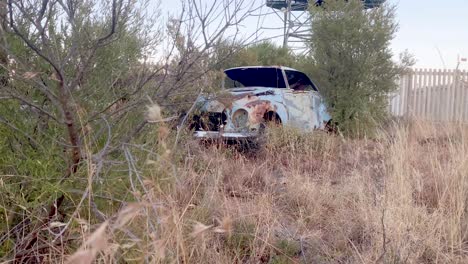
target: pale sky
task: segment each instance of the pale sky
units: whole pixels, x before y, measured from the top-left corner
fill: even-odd
[[[399,52],[407,48],[418,60],[416,67],[443,68],[444,64],[437,50],[439,49],[443,59],[447,68],[455,68],[457,63],[457,57],[458,53],[462,57],[468,57],[468,0],[388,0],[392,3],[396,4],[398,9],[397,18],[400,28],[392,45],[393,52]],[[460,64],[460,68],[468,69],[468,63]]]
[[[452,69],[456,67],[457,63],[457,56],[464,57],[468,57],[468,0],[387,0],[388,3],[397,5],[397,15],[396,19],[399,24],[399,30],[392,44],[392,48],[396,59],[398,54],[406,49],[417,58],[417,63],[414,67],[423,68],[445,68]],[[163,14],[176,14],[179,10],[180,0],[161,0],[161,7]],[[264,27],[276,27],[281,26],[281,21],[275,14],[264,16],[262,22]],[[256,31],[258,18],[253,18],[248,20],[242,28],[246,35]],[[282,35],[282,30],[264,30],[258,33],[263,37]],[[265,6],[261,11],[263,14],[268,13],[272,10]],[[465,62],[460,65],[460,69],[468,69],[468,62]],[[282,38],[280,37],[273,41],[282,44]],[[200,0],[201,2],[212,3],[212,0]],[[265,0],[253,0],[261,3]]]

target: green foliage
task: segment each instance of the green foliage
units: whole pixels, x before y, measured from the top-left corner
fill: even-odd
[[[267,41],[245,47],[243,47],[239,44],[232,44],[226,41],[218,44],[214,51],[213,62],[216,66],[215,68],[221,70],[231,67],[265,65],[277,65],[290,66],[294,64],[296,59],[294,54],[289,50],[278,46],[273,43]]]
[[[244,46],[239,43],[232,43],[226,40],[223,40],[218,43],[214,49],[211,58],[211,67],[215,73],[215,77],[213,83],[213,87],[220,87],[223,77],[223,70],[234,67],[247,66],[259,66],[278,65],[291,67],[295,64],[297,59],[294,53],[287,49],[278,46],[273,43],[266,41],[248,46]]]
[[[331,0],[326,2],[325,7],[312,7],[310,12],[312,19],[312,37],[309,44],[313,61],[309,62],[309,70],[318,80],[321,90],[327,101],[333,118],[339,125],[342,131],[349,135],[357,136],[371,133],[378,123],[386,118],[387,95],[396,88],[395,80],[401,69],[392,59],[393,55],[390,48],[391,42],[397,29],[397,25],[395,21],[395,8],[387,5],[370,10],[364,10],[361,1],[357,0],[347,1]]]
[[[255,55],[250,56],[254,58],[257,65],[280,65],[289,66],[293,64],[295,59],[291,51],[285,48],[276,46],[276,45],[270,42],[263,42],[252,46],[246,49],[245,53],[250,53]]]
[[[282,239],[278,241],[277,241],[275,245],[276,251],[279,251],[274,255],[273,255],[269,263],[272,264],[278,264],[293,263],[292,258],[301,254],[301,247],[300,242],[290,240]]]
[[[239,259],[242,259],[247,256],[251,253],[251,249],[254,243],[255,235],[254,237],[256,227],[254,223],[248,222],[236,222],[235,225],[234,230],[237,230],[233,234],[226,239],[226,244],[225,245],[228,250],[232,250],[233,254]]]
[[[101,37],[109,34],[109,14],[96,14],[99,3],[91,1],[82,4],[78,1],[73,13],[74,20],[72,24],[65,18],[61,18],[61,5],[52,5],[47,10],[48,23],[45,29],[47,41],[36,32],[30,19],[20,19],[20,12],[15,20],[16,26],[44,56],[48,57],[58,65],[67,86],[64,93],[57,76],[57,72],[49,62],[25,44],[23,39],[10,30],[1,37],[8,45],[0,45],[0,230],[5,231],[12,228],[26,217],[41,221],[55,200],[63,194],[66,198],[59,212],[65,214],[76,209],[75,199],[79,200],[88,185],[88,178],[98,162],[94,158],[108,145],[109,159],[119,160],[118,165],[104,164],[100,173],[93,180],[96,205],[103,211],[110,214],[119,207],[114,205],[112,200],[98,197],[123,198],[129,189],[128,174],[121,172],[127,165],[121,152],[109,150],[111,145],[114,149],[143,119],[144,104],[139,104],[131,111],[111,112],[118,108],[108,109],[112,104],[124,96],[125,104],[132,99],[136,100],[136,91],[149,73],[142,71],[142,64],[149,41],[144,22],[138,20],[137,8],[131,4],[125,9],[114,35],[104,44],[96,44]],[[69,104],[76,127],[81,155],[78,171],[71,177],[66,177],[71,167],[71,145],[62,107],[65,100]],[[0,246],[0,254],[8,251],[9,246],[3,242]],[[5,75],[8,82],[4,85]],[[7,58],[12,58],[9,64]]]
[[[0,191],[2,198],[0,204],[0,230],[7,230],[9,225],[15,222],[15,218],[19,212],[23,210],[27,211],[40,206],[42,202],[50,202],[64,191],[58,183],[65,169],[66,163],[63,157],[64,148],[60,144],[60,130],[51,122],[38,118],[20,107],[19,102],[7,101],[0,104]],[[47,128],[47,133],[42,132]]]

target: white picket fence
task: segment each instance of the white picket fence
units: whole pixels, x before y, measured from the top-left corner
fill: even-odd
[[[468,72],[459,70],[415,69],[405,75],[401,76],[398,81],[399,85],[399,89],[390,97],[389,110],[394,116],[404,117],[421,120],[434,121],[468,122]]]

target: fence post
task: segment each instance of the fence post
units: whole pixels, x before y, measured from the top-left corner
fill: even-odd
[[[408,71],[408,76],[406,88],[405,109],[405,116],[407,119],[411,119],[412,115],[411,111],[410,113],[411,106],[411,102],[412,98],[411,99],[411,94],[413,79],[413,71],[412,69]]]
[[[467,101],[468,93],[468,76],[465,70],[463,70],[463,71],[460,78],[462,89],[463,92],[461,97],[462,99],[462,103],[461,101],[462,107],[462,122],[468,122],[468,99]]]
[[[454,88],[453,106],[452,112],[453,118],[452,122],[457,122],[458,120],[458,100],[459,96],[458,89],[458,70],[457,68],[454,72],[453,83],[454,83],[453,90]]]
[[[442,88],[441,86],[443,75],[443,73],[439,68],[436,73],[436,79],[434,82],[433,102],[435,103],[435,116],[434,120],[437,121],[441,121],[442,119],[442,113],[441,115],[442,109],[442,99],[441,92]]]

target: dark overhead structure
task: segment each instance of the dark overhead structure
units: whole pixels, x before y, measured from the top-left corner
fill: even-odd
[[[287,47],[290,42],[302,43],[310,39],[310,17],[308,13],[308,8],[310,4],[320,6],[327,1],[325,0],[266,0],[266,6],[272,8],[283,21],[284,27],[284,37],[283,46]],[[365,9],[370,9],[378,7],[383,4],[386,0],[362,0]],[[279,13],[285,13],[282,15]]]
[[[307,10],[309,3],[312,3],[316,5],[321,5],[326,1],[322,0],[292,0],[291,3],[291,10],[296,11],[303,11]],[[267,6],[276,9],[285,9],[289,6],[288,0],[267,0]],[[362,0],[364,3],[364,7],[368,9],[370,8],[374,8],[380,6],[383,2],[384,4],[385,0]]]
[[[267,0],[266,3],[267,6],[272,8],[275,9],[279,9],[279,10],[288,8],[289,2],[288,0]],[[303,11],[307,10],[308,6],[308,0],[298,0],[294,1],[291,1],[291,10],[298,11]]]

